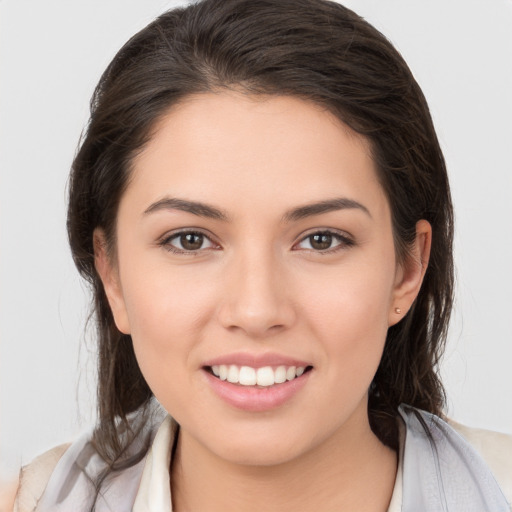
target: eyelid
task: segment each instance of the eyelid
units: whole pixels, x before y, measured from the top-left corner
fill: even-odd
[[[355,239],[347,232],[331,228],[314,228],[305,233],[301,234],[299,240],[293,245],[292,249],[310,237],[316,234],[327,234],[337,239],[340,243],[331,248],[323,250],[307,249],[295,249],[298,250],[302,250],[320,254],[331,254],[335,252],[355,245]]]
[[[208,250],[217,249],[221,248],[220,244],[216,241],[214,236],[202,228],[189,227],[185,228],[180,228],[166,233],[157,240],[157,245],[161,246],[167,250],[178,254],[197,255]],[[341,249],[347,248],[356,244],[353,238],[348,232],[330,228],[314,228],[300,235],[298,241],[293,244],[292,249],[301,250],[322,254],[329,254]],[[205,249],[191,250],[182,250],[171,245],[170,241],[181,235],[191,233],[200,234],[206,238],[214,247],[209,247]],[[323,250],[307,249],[294,249],[301,243],[315,234],[328,234],[340,242],[332,248]]]
[[[178,254],[184,254],[194,256],[208,250],[216,249],[220,248],[220,244],[216,242],[213,236],[202,228],[188,227],[190,228],[180,228],[166,233],[157,240],[157,244],[170,252]],[[205,249],[191,250],[183,250],[171,245],[170,241],[184,234],[199,234],[205,237],[213,246]]]

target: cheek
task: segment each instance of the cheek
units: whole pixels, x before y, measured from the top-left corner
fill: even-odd
[[[309,275],[302,276],[301,283],[302,292],[296,290],[303,296],[302,302],[307,303],[312,315],[323,321],[327,325],[337,325],[343,330],[354,328],[371,329],[377,325],[380,329],[383,323],[387,328],[388,309],[391,302],[393,293],[394,271],[393,261],[388,264],[360,264],[348,265],[325,274],[325,276],[313,273]]]
[[[176,268],[169,264],[164,257],[156,258],[157,262],[151,265],[141,263],[137,265],[137,259],[133,258],[130,266],[123,269],[121,280],[123,284],[123,293],[132,332],[138,332],[142,335],[164,333],[175,328],[179,327],[179,333],[186,336],[206,321],[208,310],[214,306],[215,283],[212,279],[198,280],[199,271],[185,266]]]
[[[360,375],[362,370],[373,375],[380,361],[388,327],[388,313],[392,295],[394,274],[393,269],[394,262],[378,268],[368,265],[343,269],[338,273],[323,281],[323,287],[313,286],[316,281],[312,279],[307,288],[314,291],[303,297],[303,304],[307,304],[303,312],[316,338],[323,342],[326,357],[330,359],[329,367],[331,372],[337,373],[341,367],[345,374],[352,377]]]
[[[201,286],[187,269],[171,270],[168,265],[146,266],[142,269],[134,264],[124,269],[123,292],[135,352],[141,371],[158,399],[159,389],[172,389],[171,378],[175,383],[177,377],[186,375],[193,365],[195,348],[200,342],[205,326],[211,319],[215,305],[214,290],[211,282]]]

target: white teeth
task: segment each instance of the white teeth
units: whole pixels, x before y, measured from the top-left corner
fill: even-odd
[[[260,386],[272,386],[275,382],[274,376],[274,372],[271,367],[263,367],[258,369],[256,373],[257,377],[257,384]]]
[[[286,367],[284,366],[280,366],[275,370],[274,379],[275,383],[284,383],[286,380]]]
[[[295,378],[296,374],[296,367],[294,366],[292,366],[288,368],[286,372],[286,379],[288,380],[292,380]]]
[[[239,374],[239,384],[247,386],[251,386],[255,385],[257,381],[255,369],[247,366],[241,366]]]
[[[239,381],[239,368],[235,365],[230,365],[228,371],[227,377],[227,381],[231,383],[238,383]]]
[[[305,367],[286,366],[282,365],[274,369],[270,366],[263,367],[256,369],[248,366],[226,365],[212,365],[211,372],[221,380],[226,380],[231,383],[246,386],[257,386],[267,387],[289,381],[301,376],[305,372]]]

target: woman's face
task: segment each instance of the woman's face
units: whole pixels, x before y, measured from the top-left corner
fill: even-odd
[[[147,145],[134,161],[132,177],[120,203],[117,225],[117,260],[111,264],[100,249],[96,259],[119,330],[131,334],[140,368],[155,396],[182,427],[182,434],[216,455],[239,463],[270,464],[288,461],[341,436],[368,431],[367,390],[378,367],[388,327],[401,319],[394,307],[406,312],[422,280],[422,270],[405,271],[396,261],[389,206],[375,171],[368,144],[329,113],[310,103],[290,97],[255,97],[228,92],[191,96],[164,116]],[[418,239],[428,240],[427,228]]]

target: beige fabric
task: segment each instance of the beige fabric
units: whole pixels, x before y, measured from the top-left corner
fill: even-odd
[[[484,459],[490,468],[493,474],[508,502],[512,504],[512,436],[506,434],[475,428],[471,428],[450,420],[449,423],[455,430],[467,440]]]
[[[159,428],[146,460],[139,488],[133,508],[133,512],[172,512],[172,501],[168,484],[171,450],[176,430],[176,424],[169,415]],[[512,503],[512,436],[464,426],[450,420],[450,425],[470,443],[482,456],[489,466],[509,503]],[[44,491],[47,482],[57,462],[69,445],[62,445],[40,456],[22,470],[20,487],[14,512],[33,512],[38,500]],[[402,477],[403,467],[401,457],[400,459],[392,498],[387,512],[400,512],[402,505]],[[401,445],[404,440],[403,429],[401,429]]]
[[[51,474],[62,455],[70,445],[68,444],[63,444],[52,449],[46,452],[35,459],[28,465],[22,468],[20,475],[20,483],[15,501],[14,512],[32,512],[35,508],[44,491]]]
[[[171,460],[171,453],[174,439],[177,429],[177,423],[168,415],[167,417],[159,428],[148,454],[144,468],[138,492],[133,507],[132,512],[172,512],[172,503],[169,483],[170,479],[169,471]]]

